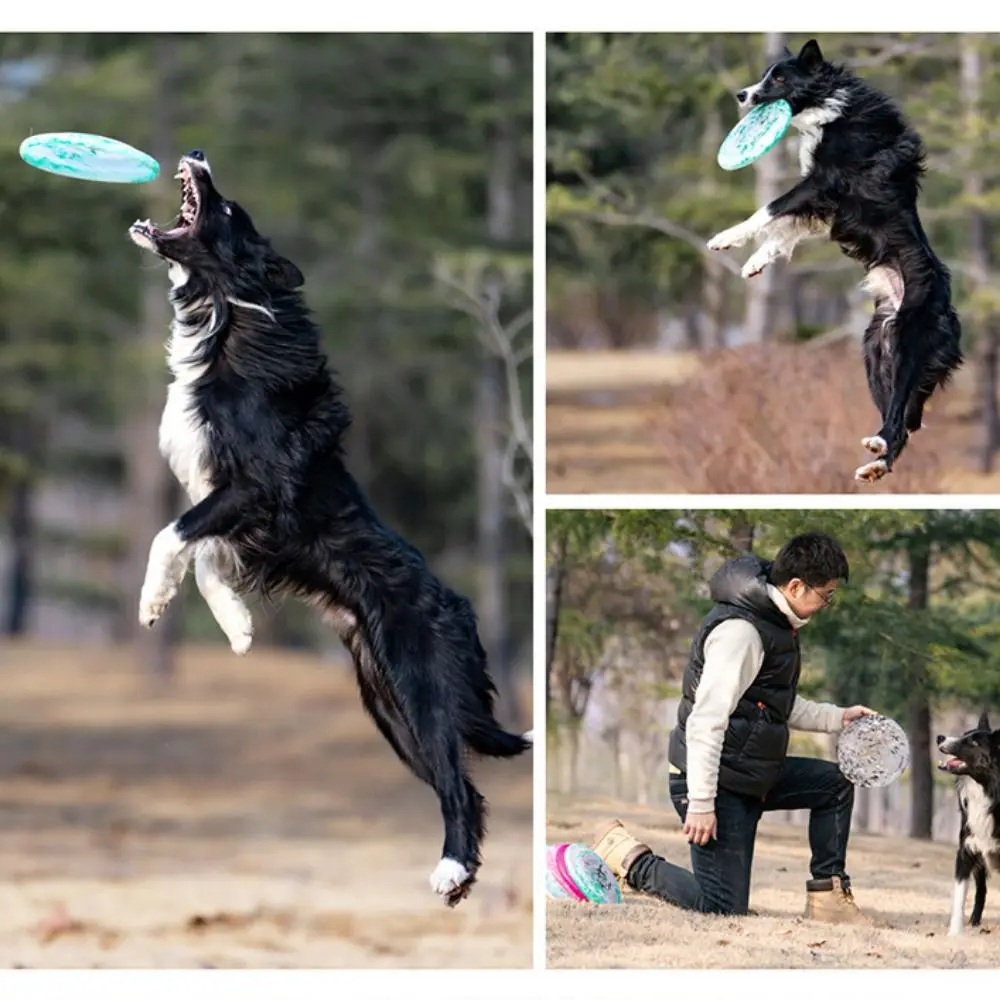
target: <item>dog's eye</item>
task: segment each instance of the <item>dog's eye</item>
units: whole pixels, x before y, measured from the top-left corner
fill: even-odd
[[[776,83],[780,84],[784,83],[785,79],[782,74],[773,74],[772,77],[772,81]]]
[[[229,204],[224,204],[223,209],[224,213],[228,216],[232,216],[232,210]]]

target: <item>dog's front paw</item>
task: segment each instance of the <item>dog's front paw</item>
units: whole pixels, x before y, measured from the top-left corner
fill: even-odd
[[[873,483],[884,477],[889,471],[887,463],[884,459],[880,458],[876,460],[858,468],[855,472],[854,476],[856,480],[869,483]]]
[[[755,252],[746,262],[741,271],[741,276],[745,279],[751,278],[761,273],[776,258],[769,248],[765,247]]]
[[[716,251],[742,246],[747,241],[747,237],[743,230],[739,226],[735,226],[721,232],[712,237],[707,244],[708,249]]]
[[[232,651],[237,655],[242,656],[246,654],[250,649],[253,641],[253,630],[251,628],[245,632],[229,637]]]
[[[163,615],[176,593],[176,588],[167,587],[149,591],[144,590],[140,598],[139,609],[139,621],[145,628],[152,628]]]
[[[888,449],[885,439],[878,435],[862,438],[861,443],[863,447],[877,457],[884,456]]]
[[[443,896],[447,905],[453,907],[468,895],[474,882],[473,875],[461,863],[446,857],[441,859],[429,878],[432,889],[438,894]]]

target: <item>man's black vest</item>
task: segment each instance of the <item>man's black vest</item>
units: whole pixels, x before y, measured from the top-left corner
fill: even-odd
[[[682,772],[687,772],[686,722],[691,713],[704,662],[704,644],[711,631],[723,621],[738,618],[749,622],[756,628],[763,642],[764,656],[759,674],[734,709],[725,733],[718,780],[719,789],[763,799],[775,783],[783,767],[789,740],[788,719],[796,696],[801,664],[798,640],[790,621],[768,596],[767,586],[771,564],[753,555],[744,555],[725,564],[712,578],[709,592],[716,605],[706,616],[692,644],[689,662],[683,675],[682,694],[676,725],[670,735],[668,761]]]

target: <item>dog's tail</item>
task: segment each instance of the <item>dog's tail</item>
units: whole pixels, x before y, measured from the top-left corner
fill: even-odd
[[[533,747],[533,730],[520,735],[505,731],[493,724],[477,719],[465,734],[466,744],[479,755],[504,758],[517,756]]]

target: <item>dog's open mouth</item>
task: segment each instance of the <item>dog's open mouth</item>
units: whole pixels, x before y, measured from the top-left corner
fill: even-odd
[[[957,775],[968,773],[968,767],[963,761],[956,757],[949,757],[938,762],[938,769],[948,773]]]
[[[181,200],[178,215],[169,227],[158,227],[148,220],[134,222],[130,229],[130,234],[137,243],[147,244],[154,239],[172,239],[186,235],[194,230],[199,220],[201,211],[201,195],[198,184],[193,175],[192,162],[186,157],[181,159],[175,179],[179,179],[181,183]]]

